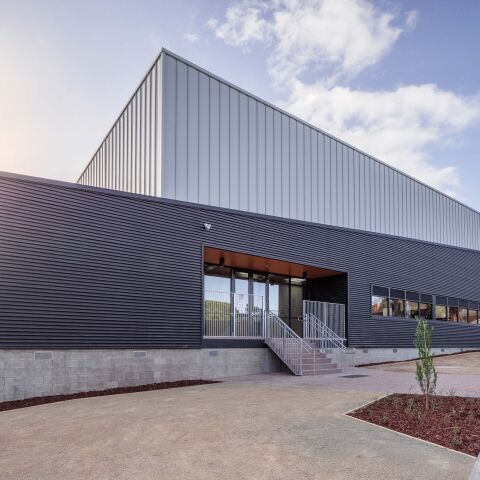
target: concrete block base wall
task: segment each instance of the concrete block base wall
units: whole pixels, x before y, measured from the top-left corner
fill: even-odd
[[[0,350],[0,402],[43,396],[72,393],[187,379],[211,379],[282,371],[286,368],[268,348],[224,348],[220,349],[144,350],[52,350],[47,351],[19,350]]]
[[[416,348],[400,348],[396,349],[392,348],[355,348],[354,353],[347,354],[346,363],[351,366],[355,366],[365,364],[395,361],[409,360],[418,358],[418,352]],[[461,352],[470,350],[472,349],[452,348],[432,348],[433,355],[443,355]]]

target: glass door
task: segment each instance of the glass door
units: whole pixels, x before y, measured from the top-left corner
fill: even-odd
[[[251,312],[251,308],[249,295],[250,291],[250,275],[248,272],[234,271],[234,286],[233,284],[234,292],[233,296],[234,302],[234,328],[235,336],[250,336]]]
[[[266,308],[266,303],[268,296],[267,276],[265,274],[253,273],[251,277],[252,286],[251,290],[252,294],[250,298],[251,306],[251,332],[253,336],[263,336],[264,318],[264,312]]]

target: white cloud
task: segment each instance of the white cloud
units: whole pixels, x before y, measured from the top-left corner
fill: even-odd
[[[264,16],[271,7],[268,4],[253,0],[242,0],[241,2],[228,8],[225,15],[225,22],[221,24],[215,19],[210,19],[206,24],[215,31],[216,37],[231,45],[244,47],[254,42],[264,42],[271,36],[271,26]]]
[[[392,24],[394,18],[392,14],[377,11],[371,4],[363,0],[278,0],[268,3],[251,0],[242,0],[227,9],[223,23],[210,19],[209,26],[214,30],[216,37],[231,45],[246,47],[255,43],[274,44],[274,50],[269,62],[270,71],[277,84],[287,83],[289,79],[300,74],[309,66],[314,66],[330,76],[353,75],[376,63],[387,53],[403,31]]]
[[[405,13],[406,21],[406,25],[408,29],[413,30],[416,26],[418,22],[418,11],[412,10]]]
[[[226,10],[225,21],[211,20],[209,24],[216,36],[227,44],[246,48],[254,44],[269,47],[268,68],[273,82],[286,97],[282,106],[304,119],[426,182],[453,195],[460,189],[460,176],[455,166],[436,166],[426,153],[429,147],[454,141],[456,136],[480,117],[479,98],[463,97],[441,89],[432,84],[404,86],[382,91],[365,91],[348,88],[348,81],[369,67],[376,65],[388,54],[402,34],[415,28],[418,20],[418,11],[405,12],[403,24],[399,19],[400,12],[380,10],[367,0],[275,0],[267,4],[253,0],[241,0]],[[305,81],[305,72],[317,78],[313,81]]]
[[[197,33],[193,32],[187,32],[183,34],[183,38],[189,42],[192,43],[197,43],[200,39],[199,35]]]
[[[439,89],[436,85],[428,84],[417,86],[403,86],[391,91],[379,91],[371,92],[355,90],[345,87],[327,88],[320,83],[307,85],[298,81],[284,106],[297,115],[316,125],[326,127],[328,131],[365,151],[430,184],[451,194],[455,193],[460,184],[458,171],[453,166],[440,167],[432,165],[425,154],[425,149],[432,144],[442,144],[470,125],[480,114],[480,103],[474,99],[460,97],[451,92]]]

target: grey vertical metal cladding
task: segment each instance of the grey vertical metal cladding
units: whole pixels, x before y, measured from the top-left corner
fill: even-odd
[[[160,195],[159,180],[161,173],[159,147],[161,140],[159,136],[161,124],[163,94],[162,89],[162,69],[160,57],[151,68],[120,115],[81,175],[78,181],[80,184],[150,195]]]
[[[163,141],[166,146],[163,159],[167,162],[178,162],[179,166],[174,173],[168,169],[166,183],[178,185],[180,175],[186,175],[183,165],[183,153],[175,150],[179,138],[185,138],[186,121],[178,122],[178,114],[189,118],[188,129],[200,130],[210,147],[210,156],[208,160],[209,182],[198,181],[199,203],[259,213],[273,214],[287,218],[310,221],[470,248],[480,249],[478,213],[433,189],[429,188],[392,168],[229,84],[166,52],[165,75],[169,80],[165,92],[166,97],[178,96],[183,87],[186,67],[210,79],[209,102],[201,105],[202,114],[210,119],[206,124],[197,114],[198,99],[187,95],[178,108],[165,111]],[[182,190],[167,190],[164,196],[180,200],[191,200],[196,196]],[[197,138],[188,148],[188,155],[198,156]],[[456,209],[462,216],[454,218],[448,214]],[[459,231],[455,238],[449,238],[448,232]],[[188,170],[189,179],[197,174]]]
[[[65,184],[7,176],[0,176],[0,339],[0,348],[112,348],[116,347],[161,348],[199,347],[202,341],[202,246],[206,245],[345,272],[344,276],[319,281],[322,290],[329,298],[344,299],[348,278],[348,337],[351,345],[373,347],[411,347],[416,321],[396,318],[372,318],[370,311],[371,284],[476,301],[480,300],[480,252],[394,237],[217,208]],[[453,347],[480,347],[480,326],[434,321],[434,346]],[[202,227],[204,221],[213,225],[208,233]]]
[[[171,53],[164,50],[146,76],[81,176],[79,183],[288,218],[381,233],[480,250],[480,214],[451,198],[423,184],[291,115],[265,102]]]

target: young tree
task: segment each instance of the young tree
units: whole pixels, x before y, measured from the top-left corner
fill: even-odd
[[[434,357],[431,351],[431,346],[433,327],[429,327],[427,320],[418,318],[417,321],[416,334],[414,343],[418,351],[419,360],[416,363],[416,379],[425,397],[425,404],[427,412],[429,408],[429,395],[435,395],[435,393],[437,378],[437,373],[435,369],[433,359]]]

